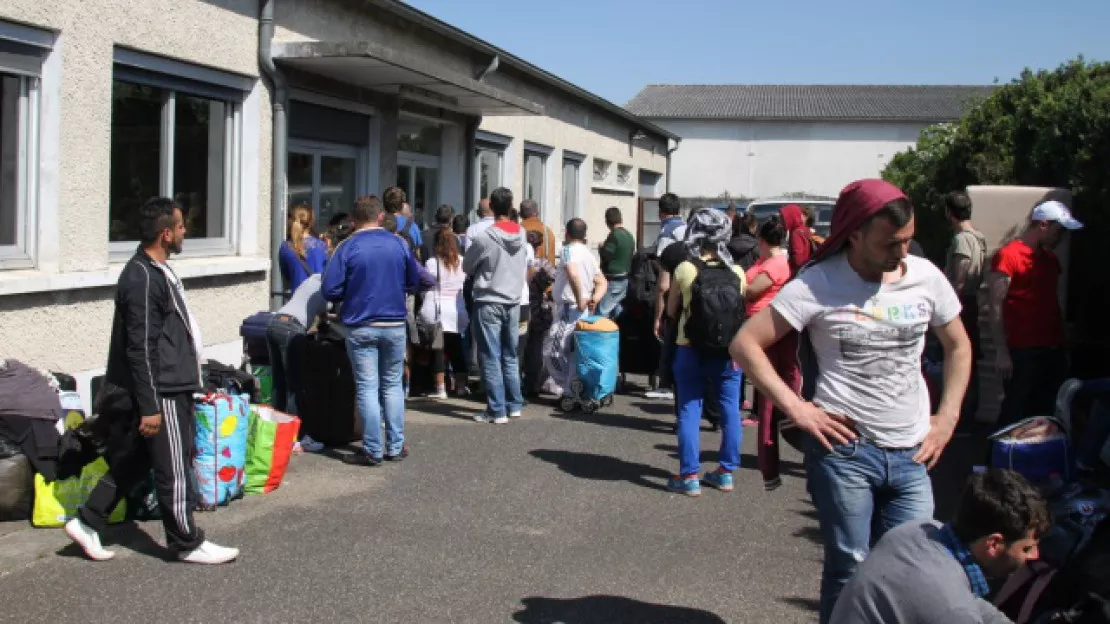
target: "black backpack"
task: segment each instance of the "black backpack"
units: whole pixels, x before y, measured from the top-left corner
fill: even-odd
[[[649,305],[653,304],[660,271],[659,262],[655,255],[655,247],[640,249],[632,258],[629,274],[627,297],[635,301]]]
[[[691,346],[701,353],[719,355],[726,354],[730,343],[746,318],[745,300],[741,293],[741,281],[732,268],[724,264],[710,265],[701,260],[692,260],[699,271],[692,285],[690,306],[685,328],[685,334]]]

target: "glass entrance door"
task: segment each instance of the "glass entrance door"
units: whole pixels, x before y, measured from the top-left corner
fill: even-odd
[[[287,206],[291,208],[299,204],[309,205],[314,211],[317,232],[323,231],[334,216],[341,213],[349,213],[360,192],[360,156],[358,148],[350,146],[294,142],[289,149],[287,163]]]
[[[430,226],[434,221],[435,212],[438,206],[439,178],[438,164],[427,160],[419,161],[407,159],[398,165],[397,185],[405,190],[406,195],[413,211],[414,218],[420,228],[424,229]]]

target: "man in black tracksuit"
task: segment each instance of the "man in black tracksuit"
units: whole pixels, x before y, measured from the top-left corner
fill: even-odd
[[[235,559],[239,551],[209,543],[193,520],[196,494],[190,478],[195,439],[192,393],[201,389],[200,353],[202,345],[197,324],[187,309],[182,283],[165,262],[171,254],[180,253],[186,229],[180,208],[169,198],[152,198],[140,209],[141,246],[124,267],[118,281],[105,382],[94,402],[107,436],[106,458],[111,468],[91,492],[88,501],[65,527],[67,534],[95,561],[111,559],[115,554],[101,546],[98,533],[106,527],[108,515],[153,468],[155,487],[169,548],[183,561],[198,563],[223,563]]]

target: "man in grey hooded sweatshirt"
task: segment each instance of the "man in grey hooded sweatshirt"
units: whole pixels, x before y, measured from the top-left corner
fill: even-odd
[[[474,337],[477,344],[481,372],[487,395],[487,411],[474,417],[475,422],[507,423],[510,417],[519,417],[523,406],[517,350],[519,337],[519,306],[524,285],[526,258],[524,230],[509,218],[513,203],[512,191],[499,187],[490,194],[490,206],[496,221],[470,241],[463,262],[463,271],[473,278],[473,297]]]

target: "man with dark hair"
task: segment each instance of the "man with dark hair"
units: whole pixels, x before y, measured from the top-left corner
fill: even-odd
[[[470,239],[463,263],[463,271],[473,278],[474,321],[472,325],[487,397],[487,410],[474,416],[475,422],[505,424],[511,418],[520,417],[523,406],[518,358],[520,303],[525,281],[527,254],[523,228],[508,219],[513,203],[512,192],[506,188],[497,188],[490,194],[489,207],[496,221]]]
[[[466,233],[466,246],[469,247],[478,235],[494,224],[495,220],[493,212],[491,208],[491,203],[489,199],[481,199],[476,212],[479,218],[477,222],[468,227]]]
[[[1050,517],[1046,503],[1038,491],[1015,471],[991,469],[969,477],[953,522],[946,525],[930,520],[910,522],[892,530],[881,539],[844,589],[836,605],[831,621],[836,624],[889,624],[1010,623],[1009,619],[985,599],[989,591],[988,579],[1003,580],[1027,562],[1038,558],[1038,541],[1049,527]]]
[[[573,331],[577,321],[591,310],[595,309],[606,291],[607,283],[586,243],[587,223],[578,217],[567,221],[565,233],[565,243],[561,250],[556,279],[552,288],[552,295],[556,308],[554,322],[545,341],[544,352],[547,356],[547,367],[564,396],[570,394],[570,384],[574,377],[574,365],[571,352]]]
[[[423,245],[421,249],[421,259],[429,259],[435,256],[434,251],[436,236],[440,231],[450,231],[455,214],[454,208],[449,204],[443,204],[437,208],[435,215],[435,220],[433,224],[422,232]]]
[[[382,201],[384,209],[387,214],[395,215],[397,222],[397,231],[401,232],[412,244],[415,251],[419,252],[423,245],[423,241],[419,227],[410,216],[405,215],[406,210],[411,214],[411,210],[408,206],[406,192],[401,187],[393,186],[388,188],[383,192]]]
[[[945,211],[948,221],[954,232],[947,254],[945,273],[960,299],[962,320],[969,337],[972,348],[972,358],[970,378],[961,412],[960,427],[970,426],[973,422],[979,399],[978,360],[982,356],[980,342],[979,319],[979,300],[978,293],[983,280],[987,247],[986,237],[974,227],[971,221],[972,205],[968,193],[956,190],[945,197]]]
[[[959,300],[945,277],[930,261],[907,254],[916,227],[911,203],[900,189],[880,180],[861,180],[845,187],[836,204],[830,237],[805,269],[779,292],[770,305],[749,318],[734,340],[730,351],[757,389],[805,433],[808,488],[815,505],[826,551],[821,588],[820,622],[827,623],[839,593],[868,549],[888,530],[906,522],[933,517],[933,495],[927,470],[935,465],[955,429],[970,367],[970,345],[959,318]],[[768,358],[766,350],[794,331],[807,333],[816,370],[808,370],[802,379],[814,379],[813,393],[806,389],[804,399],[785,383]],[[930,416],[930,399],[920,364],[928,329],[934,330],[944,350],[944,387],[937,414]]]
[[[537,256],[544,259],[552,265],[556,265],[555,236],[552,230],[544,224],[539,215],[541,210],[535,201],[530,199],[525,199],[520,204],[520,215],[522,220],[521,224],[527,232],[539,232],[543,238],[542,253]]]
[[[1056,394],[1066,378],[1068,367],[1064,346],[1064,324],[1058,296],[1058,282],[1062,267],[1053,251],[1069,231],[1081,229],[1083,225],[1073,217],[1069,209],[1062,202],[1050,200],[1036,205],[1023,235],[999,249],[993,258],[989,283],[990,317],[996,354],[997,372],[1004,381],[1004,399],[1000,408],[999,425],[1009,425],[1029,416],[1054,413]]]
[[[172,254],[181,253],[186,230],[180,206],[168,198],[150,198],[140,211],[140,247],[119,275],[105,381],[96,399],[96,411],[109,434],[105,456],[110,467],[94,488],[76,516],[65,525],[66,534],[93,560],[105,562],[116,555],[102,546],[99,537],[113,508],[153,471],[157,498],[169,549],[183,562],[218,565],[236,559],[240,551],[220,546],[206,540],[192,517],[198,499],[190,475],[195,437],[192,395],[203,387],[201,376],[202,339],[199,326],[188,308],[182,283],[166,262]]]
[[[382,204],[375,196],[357,200],[351,215],[356,231],[336,249],[324,272],[321,293],[328,302],[342,302],[340,318],[348,329],[347,348],[355,375],[358,411],[363,423],[363,452],[345,455],[343,461],[348,464],[372,467],[380,464],[382,460],[393,461],[404,459],[409,452],[404,442],[404,398],[403,381],[406,340],[406,294],[434,286],[434,280],[424,280],[417,261],[403,240],[380,226],[384,216]],[[387,428],[384,449],[382,442],[382,417]]]
[[[680,216],[681,210],[681,204],[679,199],[674,193],[665,193],[658,201],[658,209],[660,225],[660,231],[655,246],[657,255],[661,256],[668,245],[677,240],[673,231],[686,224]]]
[[[451,226],[452,231],[458,239],[459,247],[460,250],[464,250],[467,246],[468,241],[466,235],[468,227],[468,222],[465,215],[460,214],[454,216]]]
[[[605,294],[599,303],[596,311],[598,315],[616,318],[621,314],[621,304],[627,292],[629,272],[636,247],[635,238],[624,228],[621,211],[616,207],[610,207],[605,214],[605,220],[610,233],[599,250],[602,271],[608,283]]]

